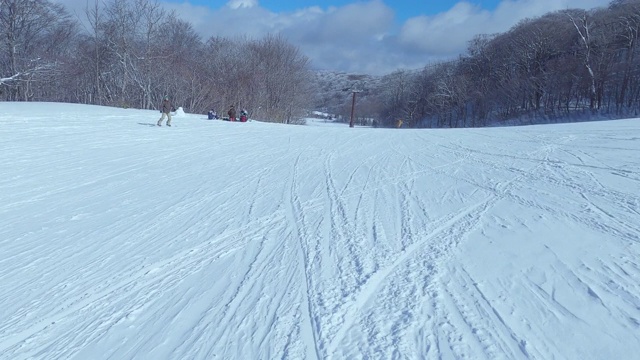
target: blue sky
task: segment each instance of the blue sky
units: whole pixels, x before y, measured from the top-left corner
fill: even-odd
[[[459,1],[443,0],[389,0],[384,3],[392,7],[395,12],[398,21],[404,21],[417,15],[433,15],[444,12],[452,8]],[[319,6],[323,8],[344,6],[356,2],[352,0],[332,0],[328,1],[308,0],[259,0],[260,6],[277,13],[284,12],[291,12],[300,9],[315,6]],[[190,0],[189,2],[194,5],[206,6],[215,9],[222,8],[227,4],[228,0]],[[488,10],[494,10],[501,1],[499,0],[468,0],[468,2]],[[166,2],[175,3],[184,3],[184,0],[169,0]]]
[[[180,18],[190,23],[196,32],[205,40],[213,36],[232,38],[260,38],[268,34],[280,34],[309,58],[312,69],[336,70],[354,73],[383,75],[399,69],[418,69],[435,62],[455,58],[466,52],[468,42],[476,35],[506,32],[522,19],[538,17],[550,12],[574,8],[591,9],[608,5],[611,0],[469,0],[463,1],[423,0],[190,0],[157,0],[168,10],[174,10]],[[81,14],[87,0],[51,0],[65,4]],[[107,3],[113,0],[101,0]]]

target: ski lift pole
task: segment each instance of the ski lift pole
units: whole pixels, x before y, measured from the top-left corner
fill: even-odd
[[[350,125],[349,125],[352,129],[354,126],[354,114],[356,95],[357,91],[352,91],[352,103],[350,121]]]
[[[346,91],[351,91],[352,93],[352,105],[351,110],[350,123],[349,125],[352,129],[354,126],[354,115],[355,109],[356,93],[360,92],[360,90],[356,90],[351,88],[346,88],[341,90]]]

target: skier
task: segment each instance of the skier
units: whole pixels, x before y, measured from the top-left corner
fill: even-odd
[[[242,122],[246,122],[248,118],[248,112],[244,109],[242,109],[241,112],[240,121]]]
[[[210,120],[214,119],[218,119],[218,116],[215,110],[211,109],[208,113],[208,119]]]
[[[232,105],[228,111],[229,121],[235,121],[236,119],[236,111],[233,105]]]
[[[166,116],[167,118],[166,126],[171,126],[171,114],[172,106],[170,101],[169,100],[168,96],[165,96],[163,101],[160,107],[160,112],[162,113],[161,118],[157,121],[157,126],[162,126],[162,121],[163,121]]]

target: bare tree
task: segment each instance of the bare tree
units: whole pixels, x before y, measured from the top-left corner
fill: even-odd
[[[158,45],[163,39],[159,36],[162,26],[168,22],[166,10],[162,9],[157,1],[152,2],[145,0],[137,0],[137,9],[140,14],[140,28],[141,32],[140,41],[142,45],[135,52],[137,67],[132,68],[133,80],[141,92],[140,107],[142,108],[149,109],[154,107],[153,96],[154,77],[152,75],[158,61],[162,61],[163,55],[157,51]]]
[[[0,0],[0,65],[0,86],[10,87],[6,97],[11,100],[30,100],[34,95],[33,82],[48,82],[58,69],[60,58],[64,56],[69,44],[76,33],[76,27],[63,6],[44,0]]]
[[[589,12],[579,10],[573,12],[567,11],[566,13],[578,34],[583,48],[582,55],[583,65],[588,71],[590,83],[590,108],[595,110],[596,106],[597,91],[596,93],[596,77],[593,64],[592,65],[593,45],[591,32],[594,26],[594,24],[588,13]]]
[[[407,113],[407,109],[409,105],[411,91],[411,87],[413,80],[412,74],[407,71],[402,70],[398,70],[382,78],[380,87],[383,89],[382,97],[383,96],[381,111],[379,115],[382,125],[386,127],[393,127],[398,119],[406,120]]]
[[[252,66],[249,70],[256,81],[243,81],[240,88],[245,94],[245,98],[252,98],[253,103],[249,105],[258,110],[259,114],[274,121],[288,123],[297,122],[303,115],[303,108],[312,100],[308,91],[308,58],[300,53],[299,49],[285,41],[281,36],[267,35],[263,39],[249,43],[247,49]]]
[[[189,23],[178,19],[172,14],[168,22],[162,26],[157,43],[163,54],[168,55],[160,60],[153,70],[155,76],[159,77],[157,90],[161,92],[158,96],[173,94],[174,102],[184,107],[186,111],[203,111],[207,106],[205,82],[202,78],[202,68],[199,64],[203,60],[202,44],[200,38]]]
[[[640,72],[640,65],[636,59],[639,51],[638,44],[638,40],[640,36],[640,1],[636,0],[617,0],[612,2],[609,8],[610,12],[610,20],[613,27],[612,32],[614,33],[615,51],[619,54],[618,61],[615,65],[614,73],[618,74],[617,79],[619,83],[615,92],[616,114],[623,114],[626,109],[633,109],[637,108],[637,98],[640,87],[638,84]]]
[[[234,100],[230,93],[230,88],[234,85],[233,78],[235,78],[235,67],[236,63],[233,61],[236,56],[236,51],[232,50],[237,47],[233,41],[229,39],[220,37],[212,37],[207,41],[203,51],[204,55],[201,58],[202,70],[201,75],[202,87],[206,94],[207,108],[212,108],[219,112],[224,113]],[[237,54],[241,53],[238,50]]]
[[[87,56],[84,62],[91,62],[91,74],[92,82],[91,89],[87,89],[88,97],[87,101],[90,103],[103,104],[103,99],[101,81],[103,50],[105,43],[102,28],[104,22],[103,17],[103,11],[100,0],[95,0],[90,8],[88,2],[85,10],[85,14],[89,28],[86,35],[87,43],[87,55],[91,54],[91,56]]]

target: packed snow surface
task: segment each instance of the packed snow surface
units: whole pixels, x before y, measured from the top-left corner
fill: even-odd
[[[337,126],[290,126],[259,122],[237,123],[206,120],[206,115],[183,114],[174,118],[172,127],[155,127],[159,112],[54,103],[0,103],[0,359],[599,359],[632,359],[640,355],[640,120],[629,120],[522,127],[474,129],[383,129]]]

